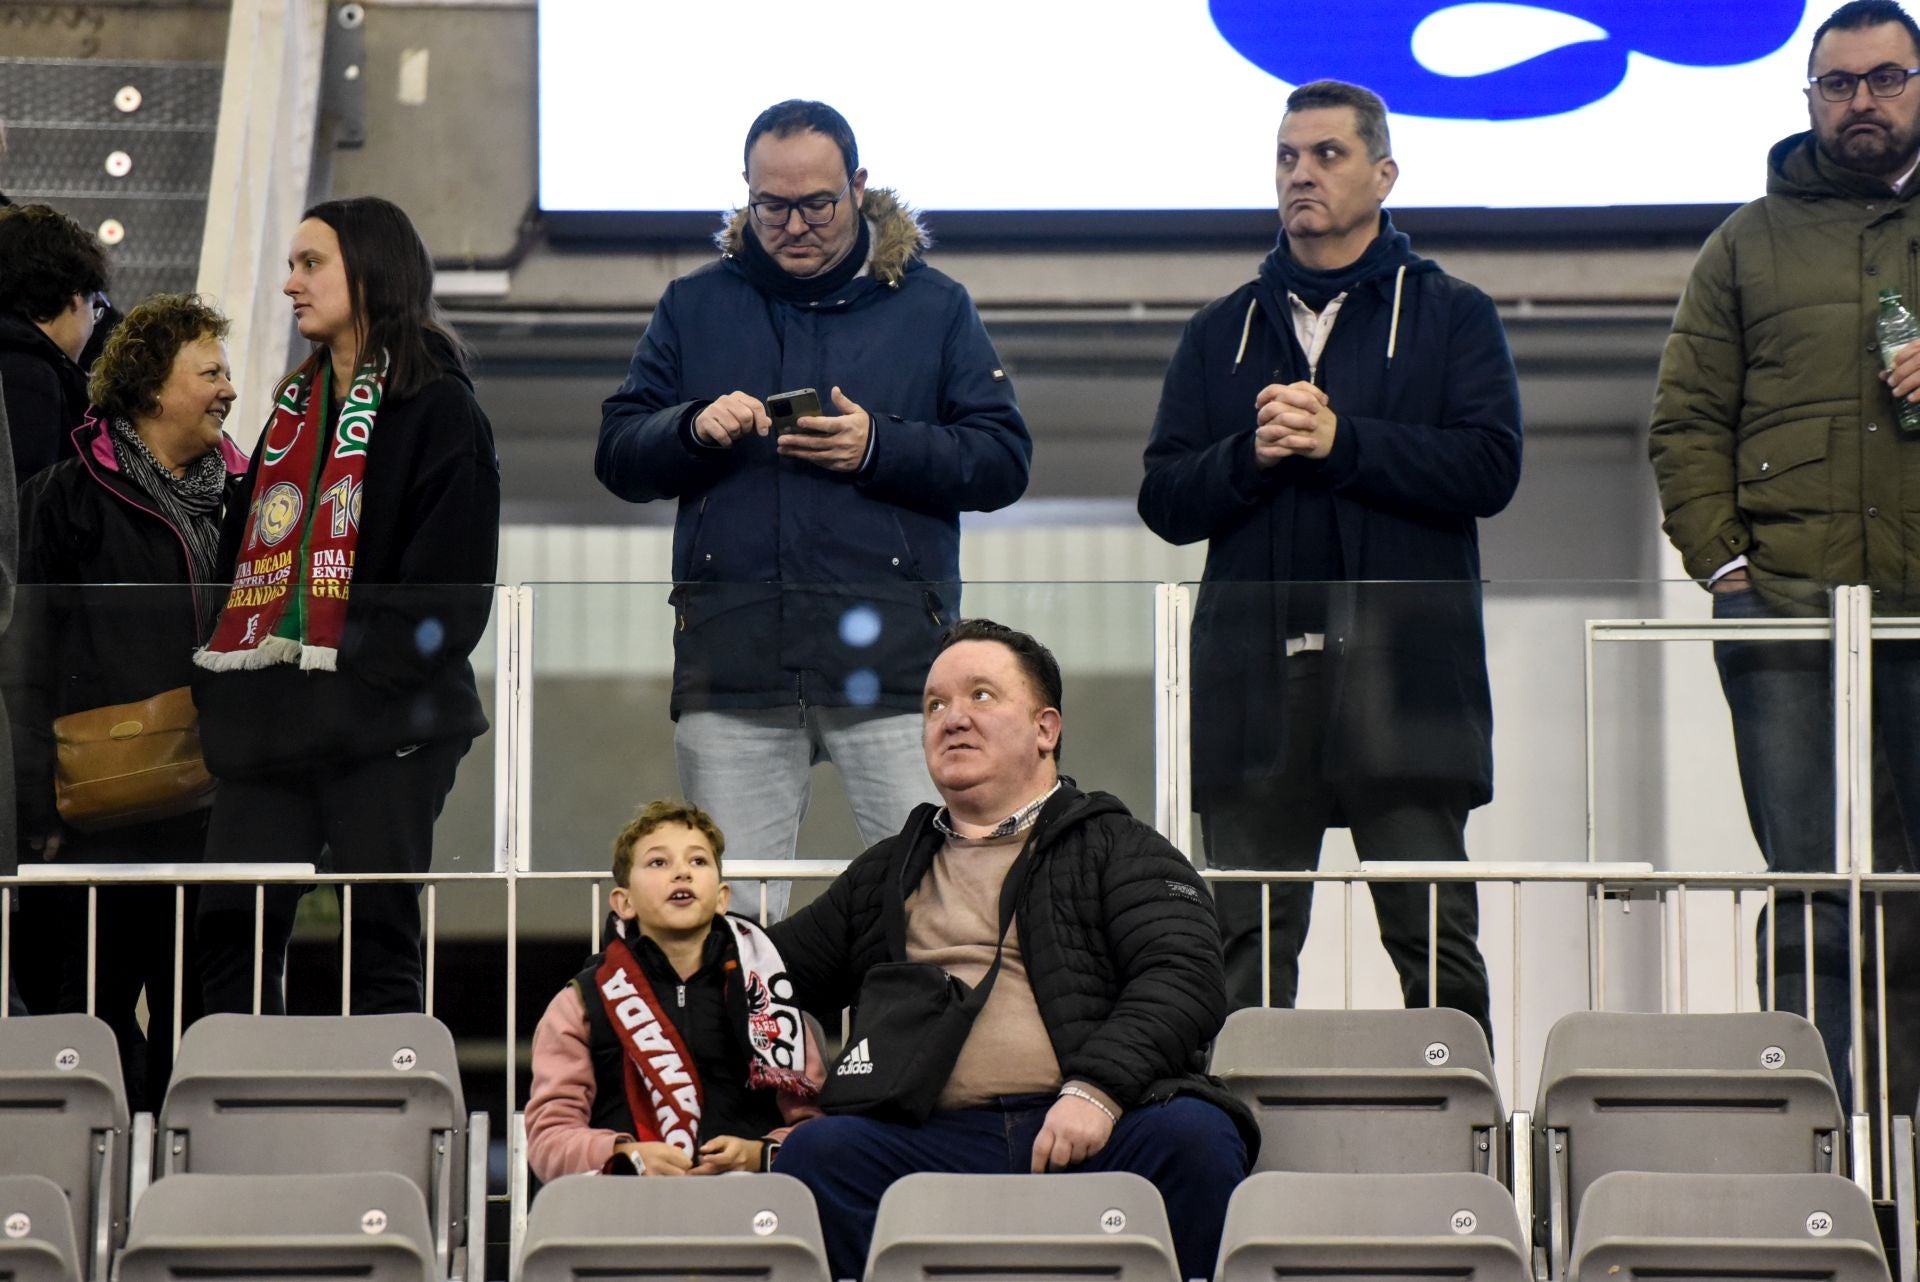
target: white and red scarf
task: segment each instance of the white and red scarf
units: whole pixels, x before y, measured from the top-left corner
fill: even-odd
[[[752,1053],[749,1068],[749,1085],[756,1088],[771,1088],[802,1100],[816,1097],[820,1087],[806,1075],[806,1036],[792,986],[778,951],[762,928],[745,918],[729,916],[725,919],[733,934],[745,987],[748,1041]]]
[[[695,1062],[626,941],[617,937],[610,939],[595,975],[595,986],[624,1054],[624,1079],[636,1140],[669,1143],[696,1160],[704,1098]],[[740,917],[727,917],[745,986],[750,1051],[748,1085],[754,1089],[769,1088],[808,1099],[819,1089],[805,1074],[805,1035],[784,966],[771,941],[758,926]]]
[[[335,670],[353,574],[370,440],[384,386],[384,367],[365,364],[356,373],[332,429],[324,423],[331,364],[319,353],[287,379],[261,441],[262,457],[230,594],[206,646],[195,654],[195,663],[213,670],[257,669],[280,663],[296,663],[303,669]]]

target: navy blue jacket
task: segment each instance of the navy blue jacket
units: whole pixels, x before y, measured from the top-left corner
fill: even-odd
[[[1308,379],[1308,369],[1281,292],[1258,280],[1205,307],[1189,322],[1169,369],[1148,447],[1138,509],[1147,526],[1173,543],[1210,543],[1194,630],[1193,779],[1197,804],[1275,778],[1281,771],[1286,740],[1283,700],[1289,576],[1295,563],[1340,565],[1344,584],[1329,591],[1326,640],[1332,703],[1323,773],[1327,778],[1465,783],[1478,805],[1492,797],[1491,704],[1485,665],[1475,519],[1500,512],[1516,489],[1521,461],[1521,417],[1516,376],[1495,306],[1486,295],[1409,252],[1390,359],[1397,275],[1391,270],[1355,286],[1342,303],[1316,376],[1339,420],[1332,451],[1324,461],[1294,456],[1263,472],[1254,459],[1255,398],[1264,385]],[[1336,549],[1297,548],[1296,505],[1309,490],[1331,498]]]
[[[730,254],[670,284],[635,352],[627,380],[604,405],[595,475],[614,493],[633,502],[678,498],[673,557],[676,656],[672,711],[819,704],[917,708],[934,637],[959,612],[958,513],[1014,503],[1026,487],[1032,443],[997,355],[964,288],[918,258],[925,240],[911,214],[884,191],[868,191],[864,212],[874,228],[870,268],[833,300],[798,306],[763,295]],[[727,449],[710,448],[692,436],[691,421],[709,402],[737,389],[761,399],[785,390],[815,387],[828,414],[833,385],[872,415],[875,439],[868,467],[843,474],[778,456],[771,436],[748,435]],[[744,235],[743,213],[725,236]]]

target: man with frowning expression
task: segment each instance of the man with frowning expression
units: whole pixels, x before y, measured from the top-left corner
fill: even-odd
[[[979,985],[994,959],[1003,884],[1023,851],[1030,852],[1000,970],[927,1119],[921,1124],[833,1114],[835,1075],[883,1071],[898,1046],[860,1043],[832,1069],[821,1102],[830,1114],[793,1131],[774,1166],[807,1182],[818,1202],[833,1278],[861,1276],[880,1197],[895,1178],[919,1171],[999,1173],[1123,1170],[1146,1176],[1162,1191],[1184,1278],[1211,1275],[1228,1199],[1259,1145],[1247,1110],[1204,1077],[1205,1053],[1226,1012],[1218,932],[1203,881],[1173,847],[1107,793],[1083,793],[1057,771],[1062,734],[1060,673],[1051,653],[1033,637],[987,620],[969,618],[948,629],[926,679],[922,715],[925,765],[945,804],[919,806],[902,832],[862,854],[815,902],[771,930],[803,1006],[827,1016],[857,1001],[866,972],[887,962],[928,962],[968,985]],[[875,1012],[862,1007],[855,1039]]]
[[[848,122],[826,104],[793,100],[768,108],[748,130],[744,158],[748,197],[717,238],[724,257],[669,285],[634,355],[626,383],[605,403],[595,473],[611,491],[631,501],[679,500],[673,551],[676,751],[683,793],[712,814],[742,858],[792,857],[815,761],[835,761],[864,841],[878,841],[930,792],[913,755],[920,688],[937,634],[959,612],[958,513],[1010,505],[1026,486],[1032,445],[1004,370],[964,288],[922,261],[927,239],[914,213],[891,191],[870,187]],[[772,397],[811,388],[822,404],[787,431],[774,432]],[[776,882],[767,896],[771,916],[784,912],[787,886]],[[742,885],[737,910],[754,915],[755,887]]]
[[[1693,269],[1663,356],[1649,440],[1668,533],[1690,574],[1711,590],[1715,618],[1758,619],[1827,613],[1829,589],[1838,584],[1871,584],[1875,611],[1906,615],[1920,608],[1920,441],[1899,424],[1900,402],[1920,400],[1920,343],[1903,347],[1884,376],[1875,331],[1881,290],[1900,292],[1909,312],[1920,310],[1920,183],[1913,180],[1920,147],[1920,27],[1892,0],[1858,0],[1835,10],[1815,32],[1804,86],[1811,129],[1776,143],[1768,158],[1767,195],[1735,212],[1707,241]],[[1834,871],[1834,798],[1830,651],[1828,644],[1730,640],[1715,645],[1751,827],[1770,870],[1784,872]],[[1875,861],[1882,870],[1905,871],[1920,830],[1920,662],[1909,641],[1874,644],[1874,716],[1888,804],[1877,813]],[[1850,1033],[1847,907],[1839,895],[1815,898],[1812,1011],[1845,1094]],[[1795,906],[1774,919],[1776,1006],[1806,1014],[1804,914]]]
[[[1213,867],[1295,870],[1313,867],[1326,828],[1348,826],[1362,859],[1464,860],[1467,812],[1492,797],[1491,712],[1480,612],[1476,519],[1500,512],[1517,486],[1522,441],[1516,377],[1496,310],[1486,295],[1416,255],[1381,207],[1397,179],[1382,100],[1360,86],[1321,80],[1293,91],[1278,134],[1276,180],[1282,231],[1257,280],[1201,310],[1188,325],[1168,371],[1147,451],[1138,511],[1150,528],[1173,543],[1210,543],[1194,632],[1193,791]],[[1263,959],[1259,886],[1224,884],[1217,888],[1233,1004],[1294,1004],[1312,887],[1274,886],[1269,955]],[[1467,1011],[1491,1034],[1474,887],[1456,882],[1437,887],[1438,1003]],[[1429,1004],[1428,887],[1375,884],[1371,898],[1408,1006]]]

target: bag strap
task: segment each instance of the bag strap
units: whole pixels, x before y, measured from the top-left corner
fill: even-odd
[[[967,1000],[968,1008],[975,1011],[983,1007],[1002,965],[1006,939],[1023,893],[1037,843],[1043,834],[1045,823],[1037,823],[1028,832],[1027,840],[1003,880],[999,910],[999,925],[994,960]],[[883,925],[888,939],[889,955],[896,961],[907,961],[905,934],[905,890],[900,880],[890,878],[888,884],[889,902],[883,911]]]
[[[1028,839],[1014,862],[1010,867],[1002,885],[997,942],[994,960],[966,1000],[967,1008],[977,1013],[985,1004],[1002,966],[1007,936],[1012,925],[1031,865],[1034,845],[1040,829],[1036,826],[1029,834]]]

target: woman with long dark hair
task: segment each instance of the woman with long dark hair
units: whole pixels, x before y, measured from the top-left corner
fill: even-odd
[[[463,755],[486,724],[468,657],[488,621],[498,536],[499,478],[491,427],[475,401],[462,346],[434,303],[432,259],[406,214],[388,201],[366,197],[326,202],[309,209],[293,236],[285,291],[312,353],[282,384],[247,477],[246,500],[224,531],[221,554],[234,586],[198,662],[197,695],[208,767],[222,781],[211,819],[207,856],[212,861],[322,863],[328,873],[426,873],[432,860],[432,830]],[[370,883],[357,886],[352,899],[350,996],[354,1014],[421,1010],[424,997],[418,884]],[[208,886],[198,913],[208,1011],[254,1009],[254,888]],[[258,998],[263,1013],[285,1012],[284,961],[301,888],[269,886]]]

